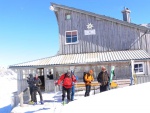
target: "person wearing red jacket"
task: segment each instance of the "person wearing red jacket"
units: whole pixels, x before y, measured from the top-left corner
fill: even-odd
[[[73,84],[71,83],[76,82],[76,79],[74,75],[71,76],[71,71],[69,71],[71,70],[67,71],[67,73],[61,75],[57,82],[56,81],[56,85],[60,85],[61,81],[62,83],[62,101],[64,105],[65,101],[64,102],[66,91],[67,93],[67,103],[70,102],[70,97],[71,89]]]

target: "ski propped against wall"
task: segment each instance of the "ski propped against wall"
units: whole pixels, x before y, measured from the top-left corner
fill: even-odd
[[[114,70],[115,70],[115,66],[111,66],[110,79],[109,83],[112,83],[112,80],[115,75]]]
[[[115,75],[115,71],[114,73],[115,67],[116,66],[111,66],[110,77],[109,84],[110,82],[109,87],[109,89],[113,88],[117,88],[117,86],[118,86],[116,82],[113,82],[113,78]]]

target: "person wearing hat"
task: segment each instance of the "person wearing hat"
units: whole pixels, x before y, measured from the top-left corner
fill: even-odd
[[[97,80],[100,84],[100,92],[103,92],[108,90],[109,82],[110,77],[109,76],[105,67],[103,65],[101,68],[101,71],[98,75]]]
[[[86,74],[84,78],[85,79],[85,83],[86,89],[84,97],[85,95],[85,97],[90,95],[91,86],[91,82],[94,81],[93,72],[93,70],[90,70],[89,73]]]
[[[44,103],[41,91],[40,87],[42,84],[41,80],[38,78],[38,74],[35,74],[34,81],[33,96],[34,94],[34,105],[38,104],[37,103],[37,98],[36,97],[37,91],[40,97],[40,103],[43,104],[44,104]]]
[[[29,86],[30,95],[31,101],[30,99],[29,104],[33,104],[34,103],[33,99],[34,101],[33,93],[34,83],[34,79],[33,74],[29,74],[29,77],[27,77],[27,82]]]
[[[71,77],[71,70],[68,70],[67,73],[61,75],[57,82],[54,84],[59,85],[60,85],[61,81],[62,83],[62,104],[65,104],[65,99],[64,101],[65,97],[66,91],[67,93],[67,103],[70,102],[71,99],[70,96],[72,86],[72,82],[76,82],[76,80],[75,76],[72,75]]]

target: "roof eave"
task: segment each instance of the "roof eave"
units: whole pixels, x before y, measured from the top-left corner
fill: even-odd
[[[147,59],[136,59],[122,60],[111,61],[107,61],[93,62],[78,63],[63,64],[54,64],[40,65],[33,65],[19,66],[11,66],[8,68],[31,68],[29,67],[36,68],[45,67],[49,67],[52,66],[50,67],[64,66],[69,66],[84,65],[88,65],[92,64],[90,65],[96,64],[100,64],[115,63],[125,63],[129,62],[130,64],[131,60],[138,61],[148,61],[146,60],[150,61],[150,58],[145,58]]]
[[[50,4],[53,5],[55,7],[61,8],[74,11],[81,13],[84,13],[88,15],[95,16],[98,20],[98,18],[107,20],[113,22],[114,22],[127,26],[132,27],[146,31],[144,30],[150,30],[150,28],[149,28],[142,26],[132,23],[131,23],[117,19],[109,17],[103,15],[97,14],[87,11],[83,10],[70,7],[66,6],[53,3]]]

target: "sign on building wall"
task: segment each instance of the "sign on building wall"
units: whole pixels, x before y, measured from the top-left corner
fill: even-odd
[[[84,34],[87,35],[95,35],[96,34],[95,29],[91,29],[95,26],[92,25],[94,24],[88,23],[87,28],[89,30],[84,30]]]

